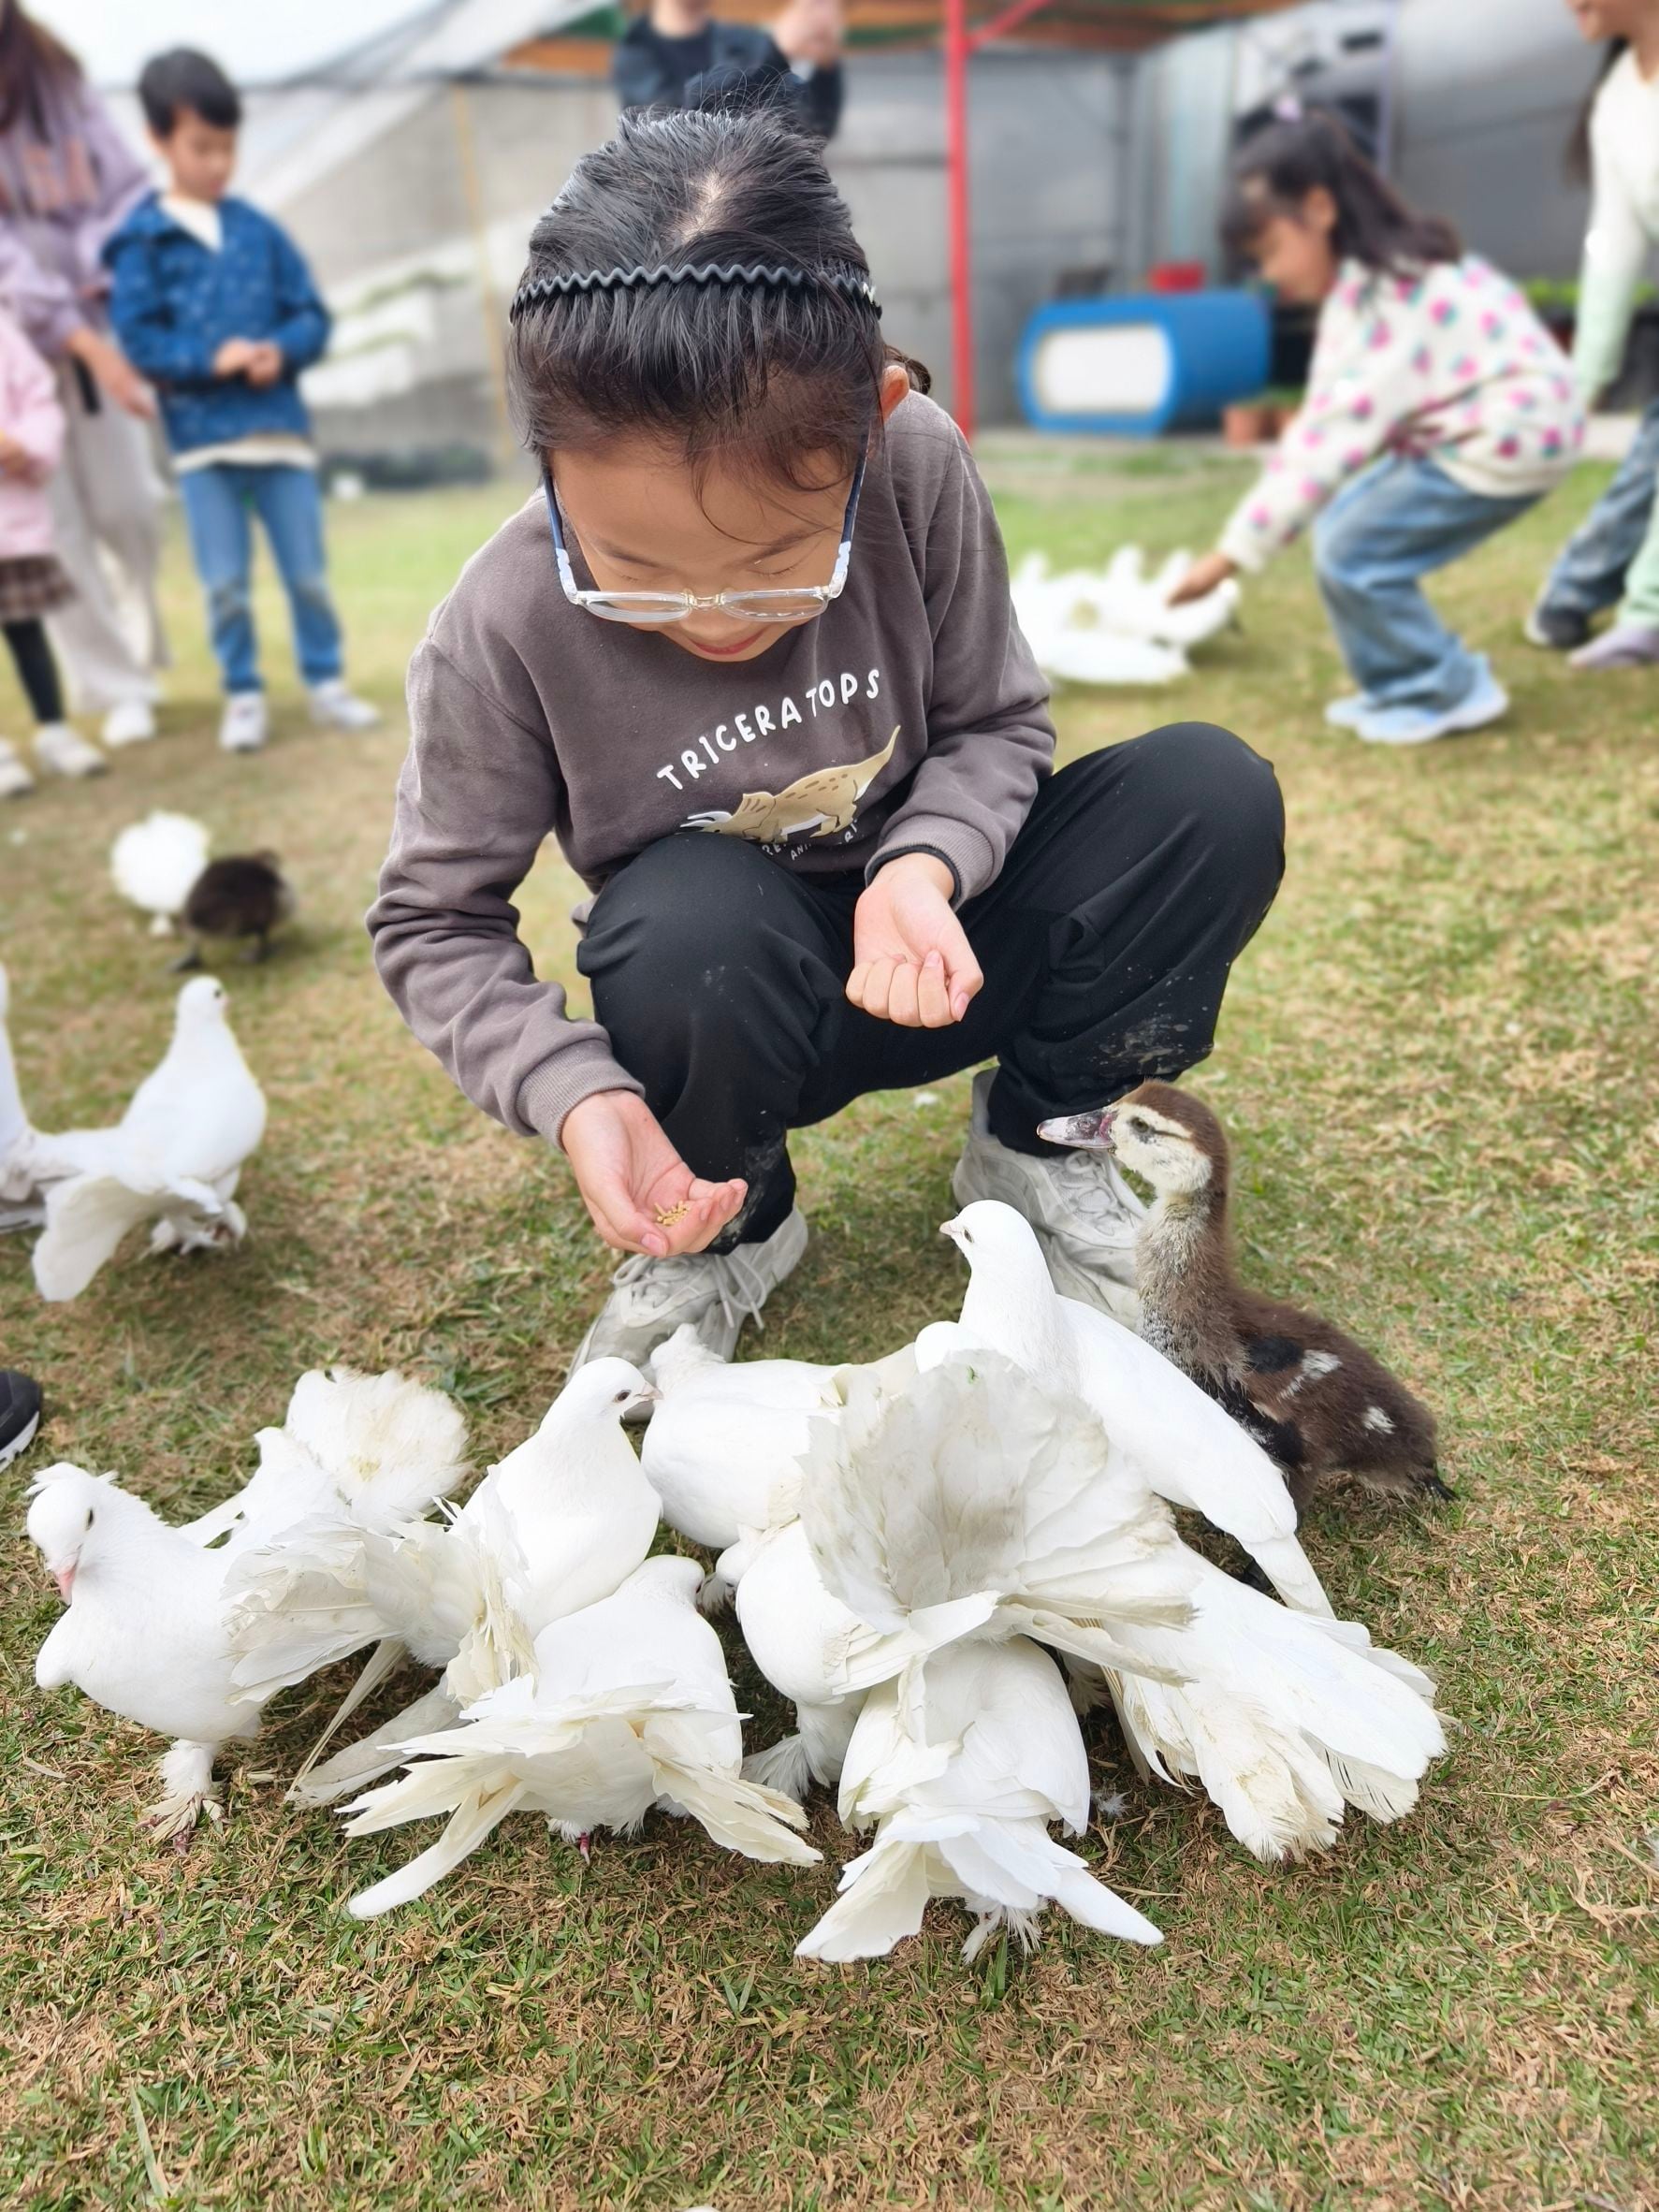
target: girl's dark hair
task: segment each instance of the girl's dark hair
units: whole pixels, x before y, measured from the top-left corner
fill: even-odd
[[[216,62],[196,49],[178,48],[152,58],[139,76],[138,92],[148,124],[155,138],[164,141],[171,136],[182,114],[192,111],[212,127],[233,131],[240,125],[243,110],[236,87]]]
[[[1433,262],[1456,260],[1463,251],[1456,229],[1443,219],[1416,212],[1394,190],[1333,117],[1312,111],[1296,119],[1273,123],[1246,139],[1236,155],[1221,224],[1224,242],[1236,255],[1247,255],[1271,216],[1299,213],[1308,193],[1323,186],[1338,210],[1332,243],[1339,257],[1355,259],[1375,270],[1403,274]]]
[[[0,0],[0,129],[8,129],[24,114],[37,135],[44,137],[49,129],[47,93],[50,86],[79,81],[82,72],[77,57],[51,32],[31,19],[15,0]]]
[[[829,457],[837,475],[848,474],[880,432],[879,388],[889,362],[904,361],[917,388],[928,389],[927,372],[884,343],[866,260],[818,147],[775,109],[630,114],[611,141],[585,156],[534,229],[506,355],[516,426],[535,452],[643,435],[677,447],[695,473],[718,455],[800,490],[821,488],[801,471],[808,457]],[[757,272],[697,281],[674,276],[557,291],[556,279],[691,269]]]
[[[1592,156],[1591,125],[1595,100],[1604,82],[1631,43],[1626,37],[1614,37],[1606,42],[1595,77],[1578,111],[1565,151],[1565,168],[1569,182],[1586,183],[1592,181]]]

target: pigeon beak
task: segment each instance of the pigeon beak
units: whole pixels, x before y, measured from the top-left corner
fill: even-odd
[[[630,1397],[622,1408],[622,1419],[629,1420],[645,1412],[661,1400],[662,1392],[653,1386],[647,1384]]]
[[[72,1563],[64,1567],[51,1570],[53,1579],[59,1591],[62,1601],[66,1607],[70,1602],[77,1570],[77,1563]]]
[[[959,1217],[953,1217],[940,1225],[939,1234],[953,1242],[958,1242]]]
[[[1039,1124],[1038,1134],[1048,1142],[1074,1148],[1110,1149],[1112,1145],[1112,1129],[1114,1119],[1114,1109],[1107,1108],[1100,1112],[1050,1118]]]

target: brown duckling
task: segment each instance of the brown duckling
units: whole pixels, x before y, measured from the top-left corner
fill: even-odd
[[[269,934],[295,912],[298,902],[273,851],[227,856],[208,862],[191,886],[180,915],[191,940],[187,951],[172,965],[176,972],[202,966],[200,939],[204,937],[251,940],[246,957],[255,964],[267,956]]]
[[[1278,1464],[1300,1511],[1323,1477],[1344,1471],[1373,1491],[1397,1496],[1451,1497],[1437,1470],[1435,1418],[1379,1361],[1327,1320],[1244,1287],[1235,1273],[1229,1221],[1230,1150],[1223,1126],[1205,1103],[1166,1083],[1148,1081],[1104,1112],[1046,1121],[1040,1132],[1052,1142],[1113,1151],[1120,1164],[1153,1186],[1156,1201],[1139,1232],[1136,1254],[1142,1335],[1233,1414]]]

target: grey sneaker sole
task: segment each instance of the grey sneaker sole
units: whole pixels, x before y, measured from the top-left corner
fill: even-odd
[[[0,1448],[0,1467],[4,1467],[29,1448],[37,1433],[41,1419],[41,1413],[37,1410],[23,1430]]]
[[[1111,1315],[1131,1328],[1138,1328],[1140,1308],[1134,1286],[1134,1240],[1142,1208],[1130,1193],[1123,1209],[1124,1234],[1121,1243],[1092,1242],[1064,1222],[1065,1196],[1049,1186],[1040,1163],[1006,1150],[990,1135],[983,1117],[988,1083],[976,1077],[973,1124],[952,1177],[952,1190],[959,1206],[988,1199],[1011,1205],[1026,1219],[1039,1238],[1056,1291]]]

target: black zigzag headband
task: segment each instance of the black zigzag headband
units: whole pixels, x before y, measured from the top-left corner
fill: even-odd
[[[802,289],[814,285],[825,286],[866,306],[880,318],[882,309],[869,280],[851,269],[833,267],[812,269],[785,265],[706,263],[565,272],[526,280],[515,294],[509,308],[509,319],[514,323],[560,298],[599,291],[638,289],[669,284],[773,286]]]

